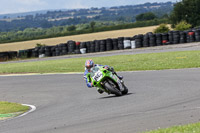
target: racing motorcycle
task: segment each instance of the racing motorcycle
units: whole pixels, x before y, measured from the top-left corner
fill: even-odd
[[[124,95],[128,93],[128,88],[124,85],[124,81],[119,79],[113,72],[108,69],[106,69],[102,66],[96,66],[92,68],[90,73],[91,79],[92,82],[94,87],[98,87],[99,88],[105,92],[109,94],[115,94],[116,96],[120,96]]]

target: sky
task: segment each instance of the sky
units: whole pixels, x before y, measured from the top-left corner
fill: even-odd
[[[44,10],[53,9],[57,10],[62,9],[73,9],[82,8],[101,7],[108,7],[124,5],[131,5],[142,4],[148,2],[152,2],[150,3],[157,2],[169,2],[167,1],[176,2],[181,0],[0,0],[0,14],[17,13],[33,11]]]

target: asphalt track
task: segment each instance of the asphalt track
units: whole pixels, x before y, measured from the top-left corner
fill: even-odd
[[[181,125],[200,121],[200,68],[194,68],[192,69],[173,70],[132,72],[121,72],[120,75],[123,75],[129,91],[128,95],[120,97],[105,94],[99,95],[95,88],[87,88],[83,79],[82,74],[63,74],[41,75],[11,76],[0,76],[0,101],[18,102],[19,103],[35,105],[37,109],[29,114],[19,118],[4,121],[0,121],[0,133],[80,133],[135,133],[153,129],[169,127],[175,125]],[[166,52],[175,51],[196,50],[200,50],[200,43],[193,43],[191,44],[186,44],[136,49],[99,53],[80,55],[72,55],[20,61],[4,62],[2,63],[12,63],[61,59],[71,58],[118,55],[123,54],[136,54],[145,53]]]
[[[122,72],[119,74],[124,76],[125,82],[129,90],[129,94],[125,96],[119,97],[105,94],[99,95],[95,88],[87,88],[83,80],[82,74],[67,74],[20,76],[0,76],[0,100],[34,105],[38,108],[33,112],[19,118],[4,121],[0,121],[0,133],[135,133],[153,129],[169,127],[169,126],[186,124],[200,121],[200,68],[195,68],[193,69],[171,70],[135,72]]]

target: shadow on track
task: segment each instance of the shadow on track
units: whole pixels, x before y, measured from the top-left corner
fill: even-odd
[[[129,95],[136,94],[134,93],[128,93],[128,94],[120,96],[110,95],[105,97],[101,97],[98,99],[102,99],[113,98],[117,98]]]

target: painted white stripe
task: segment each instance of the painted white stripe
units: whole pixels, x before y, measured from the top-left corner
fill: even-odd
[[[0,121],[1,122],[5,122],[5,121],[14,119],[19,118],[28,114],[36,110],[36,107],[33,105],[25,104],[23,104],[21,105],[28,106],[31,108],[29,111],[22,114],[16,117],[10,118]]]
[[[36,107],[33,105],[25,104],[21,104],[24,106],[29,106],[31,109],[29,111],[22,114],[14,118],[16,118],[21,117],[26,115],[36,110]]]

